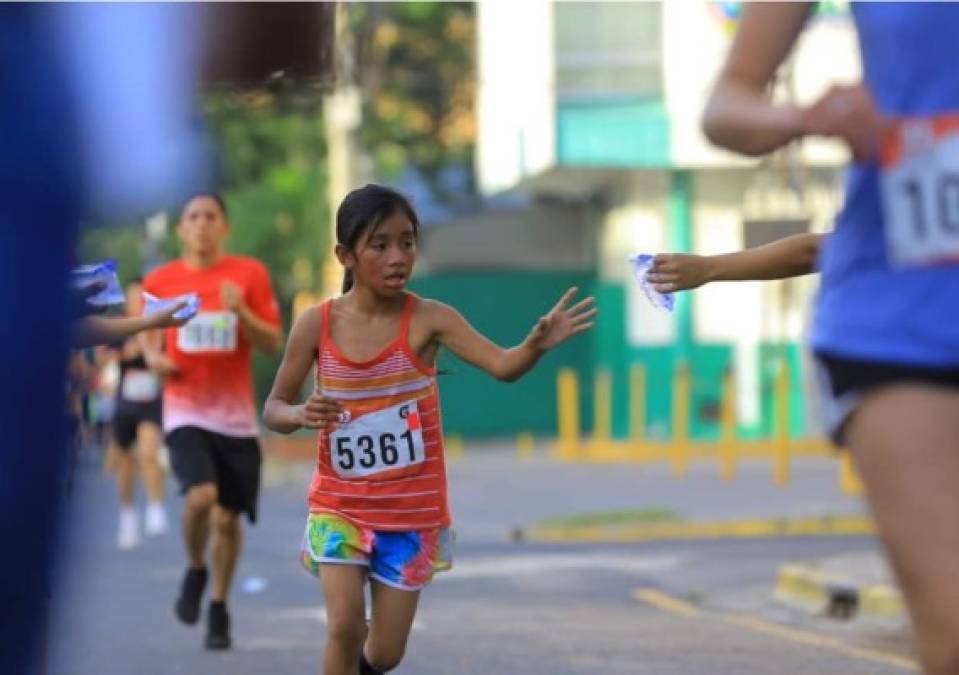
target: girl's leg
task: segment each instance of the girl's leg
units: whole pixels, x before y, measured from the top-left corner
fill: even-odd
[[[848,438],[866,485],[869,498],[884,543],[912,616],[921,661],[926,675],[955,675],[959,670],[959,487],[959,392],[920,385],[898,385],[881,389],[867,397],[848,425]]]
[[[134,508],[135,489],[136,463],[131,450],[117,451],[117,456],[115,460],[115,474],[121,510],[126,509],[130,509]]]
[[[140,540],[138,519],[134,504],[135,494],[135,486],[136,464],[131,450],[117,451],[117,457],[115,465],[115,476],[119,499],[119,518],[117,540],[118,547],[122,550],[128,550],[137,546]]]
[[[137,445],[149,503],[154,504],[163,504],[165,497],[165,477],[164,472],[159,462],[159,452],[162,441],[162,434],[160,428],[153,422],[144,421],[137,426]]]
[[[165,473],[159,463],[159,453],[162,441],[162,433],[160,428],[156,423],[149,421],[143,421],[138,424],[137,431],[137,446],[140,464],[148,497],[148,503],[146,511],[146,531],[148,535],[157,535],[165,533],[168,529],[167,515],[164,502],[165,494]]]
[[[376,670],[384,673],[396,667],[403,657],[417,608],[420,592],[401,590],[382,583],[374,579],[371,583],[372,620],[364,651],[368,663]]]
[[[324,594],[327,616],[327,641],[324,659],[323,675],[358,675],[359,661],[367,631],[365,619],[365,608],[364,587],[368,572],[365,566],[349,564],[322,564],[319,572]]]
[[[110,475],[115,474],[117,469],[121,453],[115,441],[111,441],[107,445],[104,456],[103,467],[103,473]]]

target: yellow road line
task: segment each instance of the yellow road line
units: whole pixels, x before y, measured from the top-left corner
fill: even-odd
[[[687,602],[664,593],[655,589],[645,588],[641,588],[633,591],[633,597],[640,601],[668,612],[685,616],[699,616],[703,614],[703,610]]]
[[[794,629],[772,623],[753,617],[741,615],[725,615],[720,619],[726,623],[746,628],[760,633],[777,636],[791,641],[823,649],[831,650],[856,659],[874,662],[901,668],[915,672],[919,672],[919,665],[911,659],[886,652],[870,649],[850,646],[837,639],[811,632]]]
[[[830,518],[766,519],[705,522],[654,523],[631,525],[558,526],[532,527],[525,532],[526,539],[534,541],[557,542],[634,542],[658,540],[737,539],[794,536],[835,536],[870,535],[875,533],[875,526],[871,518],[856,516]]]
[[[752,616],[735,614],[709,613],[683,600],[674,597],[655,589],[641,588],[633,590],[632,596],[638,600],[663,611],[682,616],[706,619],[735,626],[819,649],[829,650],[850,658],[901,668],[913,672],[919,672],[919,665],[914,660],[891,653],[870,649],[850,646],[835,638],[808,631],[795,629],[769,622]]]

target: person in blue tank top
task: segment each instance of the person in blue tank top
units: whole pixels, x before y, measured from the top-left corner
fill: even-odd
[[[810,107],[772,103],[768,84],[800,35],[813,3],[749,3],[744,10],[739,30],[705,112],[703,129],[713,143],[743,154],[760,156],[806,135],[834,137],[846,143],[854,157],[846,179],[846,198],[832,233],[823,240],[818,264],[822,276],[811,343],[821,369],[829,422],[833,436],[851,449],[862,474],[881,537],[909,606],[924,672],[936,675],[959,673],[959,383],[959,77],[954,74],[959,4],[859,3],[851,8],[859,38],[864,76],[860,85],[832,87]]]

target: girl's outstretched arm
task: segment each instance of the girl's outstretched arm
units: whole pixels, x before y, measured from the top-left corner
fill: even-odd
[[[815,269],[815,264],[824,236],[820,234],[802,234],[791,236],[760,246],[727,254],[705,256],[689,254],[658,254],[647,278],[658,292],[665,293],[696,288],[707,283],[719,281],[766,280],[787,278],[812,273]]]
[[[317,306],[303,313],[294,324],[270,393],[264,407],[264,421],[269,428],[280,433],[289,433],[303,427],[312,428],[321,428],[331,421],[336,420],[342,408],[339,402],[322,396],[314,391],[304,404],[296,404],[304,380],[315,361],[320,330],[320,312]]]
[[[598,312],[593,306],[594,300],[591,296],[567,308],[578,290],[574,287],[569,289],[546,315],[542,316],[522,343],[510,349],[501,348],[475,330],[459,312],[445,304],[430,302],[431,320],[437,342],[468,363],[484,370],[499,380],[514,381],[530,370],[544,353],[572,336],[590,329],[594,325],[591,320]]]

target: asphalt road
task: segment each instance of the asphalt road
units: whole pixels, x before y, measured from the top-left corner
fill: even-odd
[[[611,545],[510,543],[505,535],[510,528],[544,516],[614,508],[662,506],[693,514],[780,515],[861,511],[861,506],[837,495],[831,470],[818,463],[797,471],[795,486],[764,502],[765,469],[757,468],[751,484],[748,469],[737,487],[722,486],[705,470],[682,483],[665,479],[649,467],[562,466],[542,459],[523,463],[502,452],[460,459],[449,469],[458,536],[455,570],[438,577],[424,595],[405,661],[394,673],[430,675],[737,674],[881,675],[911,671],[908,642],[901,626],[871,625],[814,617],[772,602],[771,591],[780,562],[876,550],[870,537],[686,542]],[[252,675],[319,672],[325,627],[319,584],[299,567],[296,555],[302,528],[308,467],[273,468],[262,496],[261,523],[250,529],[231,604],[235,649],[224,654],[202,650],[202,627],[184,627],[173,620],[172,603],[184,565],[177,530],[124,554],[115,549],[115,497],[110,483],[89,464],[81,467],[64,544],[64,565],[51,635],[50,675]]]

